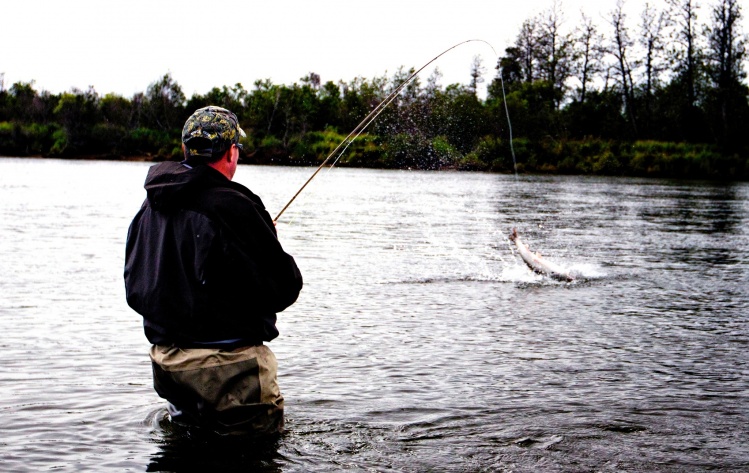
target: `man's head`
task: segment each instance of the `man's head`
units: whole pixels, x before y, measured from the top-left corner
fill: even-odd
[[[235,114],[224,108],[216,106],[209,106],[197,110],[186,120],[182,133],[182,139],[186,159],[201,160],[206,163],[218,161],[233,145],[242,146],[238,143],[241,137],[246,136],[244,131],[240,128]]]

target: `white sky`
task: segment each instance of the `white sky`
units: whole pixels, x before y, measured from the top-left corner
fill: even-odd
[[[422,85],[437,65],[442,73],[441,85],[467,84],[474,55],[482,56],[487,82],[495,75],[496,60],[516,38],[522,21],[552,7],[554,0],[372,0],[368,1],[340,0],[105,0],[5,0],[0,3],[0,73],[5,73],[5,88],[18,81],[35,81],[35,88],[56,93],[93,86],[101,96],[111,92],[130,97],[169,72],[187,96],[239,82],[249,91],[257,79],[270,79],[273,83],[290,85],[313,71],[321,76],[322,82],[391,76],[401,66],[418,68],[443,51],[464,40],[479,39],[487,41],[496,50],[480,42],[465,44],[445,55],[421,74]],[[615,0],[562,0],[567,29],[579,23],[581,7],[591,18],[599,19],[615,7]],[[626,0],[631,28],[636,27],[644,0]]]

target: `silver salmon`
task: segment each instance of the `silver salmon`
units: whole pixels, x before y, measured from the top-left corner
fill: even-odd
[[[527,244],[523,243],[519,237],[515,227],[509,237],[509,238],[515,245],[522,259],[530,269],[539,274],[548,276],[554,279],[562,281],[572,281],[574,278],[567,269],[553,263],[542,258],[539,253],[531,251]]]

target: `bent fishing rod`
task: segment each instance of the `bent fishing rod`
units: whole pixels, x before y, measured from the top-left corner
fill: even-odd
[[[471,39],[456,44],[436,56],[410,75],[366,116],[336,147],[325,159],[276,216],[273,221],[275,223],[306,187],[323,168],[333,156],[338,155],[333,163],[332,168],[349,146],[379,115],[420,72],[442,56],[452,50],[464,44],[472,42],[482,42],[487,44],[494,50],[489,42],[479,39]]]

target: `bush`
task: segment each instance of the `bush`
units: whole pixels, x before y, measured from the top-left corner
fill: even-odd
[[[622,173],[622,165],[620,159],[610,150],[606,150],[595,158],[592,163],[591,169],[595,174],[612,175],[618,175]]]
[[[101,153],[109,153],[118,154],[126,151],[122,149],[128,135],[128,131],[124,127],[108,123],[99,123],[94,126],[91,131],[91,142],[90,147],[93,151]]]
[[[420,169],[424,163],[424,157],[428,157],[431,153],[430,147],[431,143],[418,134],[399,133],[388,137],[384,147],[385,148],[383,158],[381,162],[384,167],[393,168],[409,168]]]
[[[462,156],[460,152],[453,146],[449,142],[446,136],[441,135],[434,138],[431,143],[431,150],[430,155],[432,159],[429,165],[432,168],[436,169],[448,167],[454,167],[459,161]]]
[[[345,137],[340,135],[333,130],[328,129],[323,131],[315,131],[306,133],[299,139],[294,140],[290,159],[296,162],[310,163],[315,162],[321,163],[332,153]]]
[[[50,150],[50,154],[55,155],[63,155],[68,147],[68,134],[66,130],[62,128],[55,130],[52,137],[53,139],[53,144]]]
[[[632,155],[629,161],[630,174],[659,177],[663,176],[674,177],[717,177],[726,173],[733,176],[737,169],[732,167],[714,146],[702,144],[678,143],[651,141],[635,141],[632,146]]]
[[[155,155],[158,157],[163,154],[159,151],[167,149],[171,150],[178,140],[170,137],[170,134],[162,130],[156,130],[148,128],[139,127],[132,130],[126,135],[122,141],[121,148],[122,153],[128,155]]]
[[[18,137],[20,134],[20,125],[10,122],[0,122],[0,153],[7,155],[20,155]]]
[[[383,149],[380,143],[380,139],[377,135],[362,134],[348,147],[341,159],[345,164],[350,166],[371,167],[380,167],[383,159]]]
[[[54,135],[60,128],[55,124],[41,124],[37,123],[21,124],[13,122],[0,122],[0,154],[17,156],[40,155],[47,154],[54,143]]]
[[[458,165],[459,169],[474,170],[486,170],[491,168],[492,166],[496,166],[497,170],[505,170],[502,164],[504,152],[501,139],[493,136],[485,136],[479,141],[474,149],[459,160]]]

